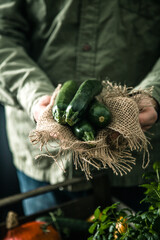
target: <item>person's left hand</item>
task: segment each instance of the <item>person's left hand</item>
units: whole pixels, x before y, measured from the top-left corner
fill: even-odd
[[[141,99],[139,103],[139,107],[140,111],[139,116],[139,121],[143,131],[145,132],[146,131],[150,129],[156,122],[158,118],[158,114],[156,110],[157,103],[153,98],[149,97],[147,98]]]
[[[45,109],[50,103],[51,99],[51,96],[47,95],[45,95],[41,97],[38,102],[34,107],[33,111],[33,115],[36,122],[38,121],[39,117]]]

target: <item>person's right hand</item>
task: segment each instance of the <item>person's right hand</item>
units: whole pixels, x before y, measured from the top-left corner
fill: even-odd
[[[151,97],[146,98],[142,99],[139,103],[139,107],[140,111],[139,116],[139,120],[141,127],[144,132],[150,129],[156,122],[158,118],[158,114],[156,110],[157,106],[157,102]]]
[[[45,109],[50,103],[51,99],[51,96],[47,95],[43,96],[42,96],[34,107],[33,109],[33,113],[34,119],[36,122],[38,121],[39,117]]]

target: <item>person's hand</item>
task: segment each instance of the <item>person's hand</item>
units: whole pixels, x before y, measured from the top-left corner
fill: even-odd
[[[139,103],[139,107],[140,111],[139,116],[139,121],[143,131],[145,132],[146,131],[152,127],[156,122],[158,118],[158,114],[156,110],[157,106],[157,103],[153,98],[149,97],[147,98],[141,99]]]
[[[51,99],[51,96],[47,95],[46,95],[42,97],[41,97],[35,106],[34,105],[33,111],[33,115],[36,122],[38,121],[39,117],[45,109],[50,103]]]

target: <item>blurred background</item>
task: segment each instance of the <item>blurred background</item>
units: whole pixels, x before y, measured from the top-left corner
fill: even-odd
[[[6,132],[5,115],[4,108],[0,103],[0,199],[19,193],[20,193],[18,182],[16,174],[16,170],[12,163],[12,155],[9,149]],[[10,205],[2,208],[0,208],[0,222],[4,220],[6,217],[6,215],[9,210],[13,210],[17,212],[20,215],[22,215],[22,208],[21,203],[18,203],[11,206]]]

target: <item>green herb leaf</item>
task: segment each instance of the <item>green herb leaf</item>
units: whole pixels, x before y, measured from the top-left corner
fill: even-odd
[[[89,228],[89,233],[93,234],[97,226],[97,223],[96,222],[92,224]]]
[[[101,212],[99,208],[101,207],[99,207],[94,211],[94,215],[95,219],[99,219]]]

